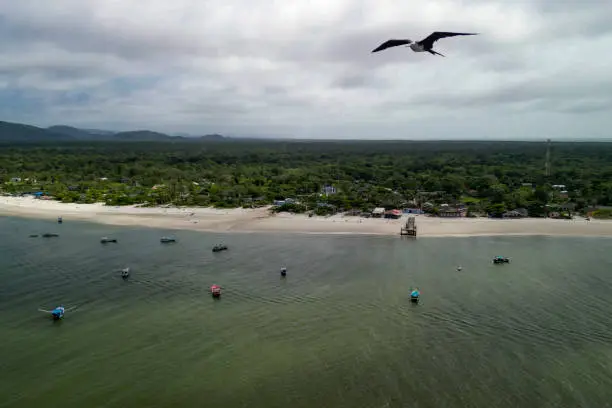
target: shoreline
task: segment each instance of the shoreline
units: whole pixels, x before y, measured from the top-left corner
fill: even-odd
[[[101,203],[91,204],[76,204],[22,197],[0,196],[0,216],[42,219],[56,219],[61,215],[65,221],[74,220],[120,226],[132,226],[220,233],[224,232],[239,233],[283,233],[306,234],[399,236],[400,228],[404,225],[407,215],[397,220],[339,215],[327,217],[309,217],[304,214],[270,214],[267,207],[252,209],[229,209],[170,207],[107,206]],[[465,237],[488,236],[543,236],[612,237],[612,221],[604,220],[587,221],[582,218],[565,220],[534,218],[512,219],[465,218],[444,218],[415,215],[419,237]]]

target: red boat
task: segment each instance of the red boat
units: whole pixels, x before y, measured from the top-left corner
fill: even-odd
[[[221,293],[221,287],[217,285],[212,285],[210,289],[213,297],[220,297]]]

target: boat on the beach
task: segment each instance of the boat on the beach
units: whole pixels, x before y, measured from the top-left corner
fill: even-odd
[[[217,285],[212,285],[210,289],[212,296],[216,298],[220,297],[221,293],[221,287]]]
[[[228,250],[228,246],[224,244],[216,244],[212,249],[213,252],[217,252],[225,250]]]
[[[496,264],[508,263],[510,262],[509,258],[501,256],[497,256],[493,259],[493,263]]]
[[[171,243],[176,242],[176,240],[175,238],[167,237],[162,237],[160,240],[161,243]]]
[[[281,276],[285,277],[287,272],[287,268],[286,267],[282,267],[280,270],[280,272]]]
[[[130,269],[131,268],[127,267],[121,270],[121,277],[125,279],[129,277]]]
[[[53,233],[46,233],[41,236],[45,238],[54,237],[59,237],[59,234]]]
[[[410,295],[410,301],[413,303],[418,303],[420,298],[420,292],[417,287],[416,289],[412,289]]]
[[[100,241],[102,243],[117,243],[117,239],[105,237],[102,237]]]

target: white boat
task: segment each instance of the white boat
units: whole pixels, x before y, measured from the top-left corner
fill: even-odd
[[[126,278],[129,277],[130,269],[131,268],[127,267],[121,270],[121,274],[122,278]]]

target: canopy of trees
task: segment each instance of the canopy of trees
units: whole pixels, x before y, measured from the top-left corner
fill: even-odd
[[[551,152],[551,177],[544,175],[546,142],[481,142],[335,141],[285,141],[235,140],[190,142],[57,141],[0,146],[0,187],[5,193],[42,192],[67,202],[90,202],[103,201],[110,205],[145,203],[152,205],[166,204],[229,207],[262,205],[290,197],[302,203],[293,206],[296,211],[311,208],[369,209],[381,206],[389,208],[424,205],[436,208],[441,203],[464,203],[474,212],[499,214],[507,210],[525,208],[533,215],[542,215],[547,205],[560,206],[570,204],[578,210],[593,205],[612,205],[612,143],[554,143]],[[329,195],[321,194],[324,185],[333,185],[337,192]],[[564,189],[552,188],[556,184],[566,185]]]

